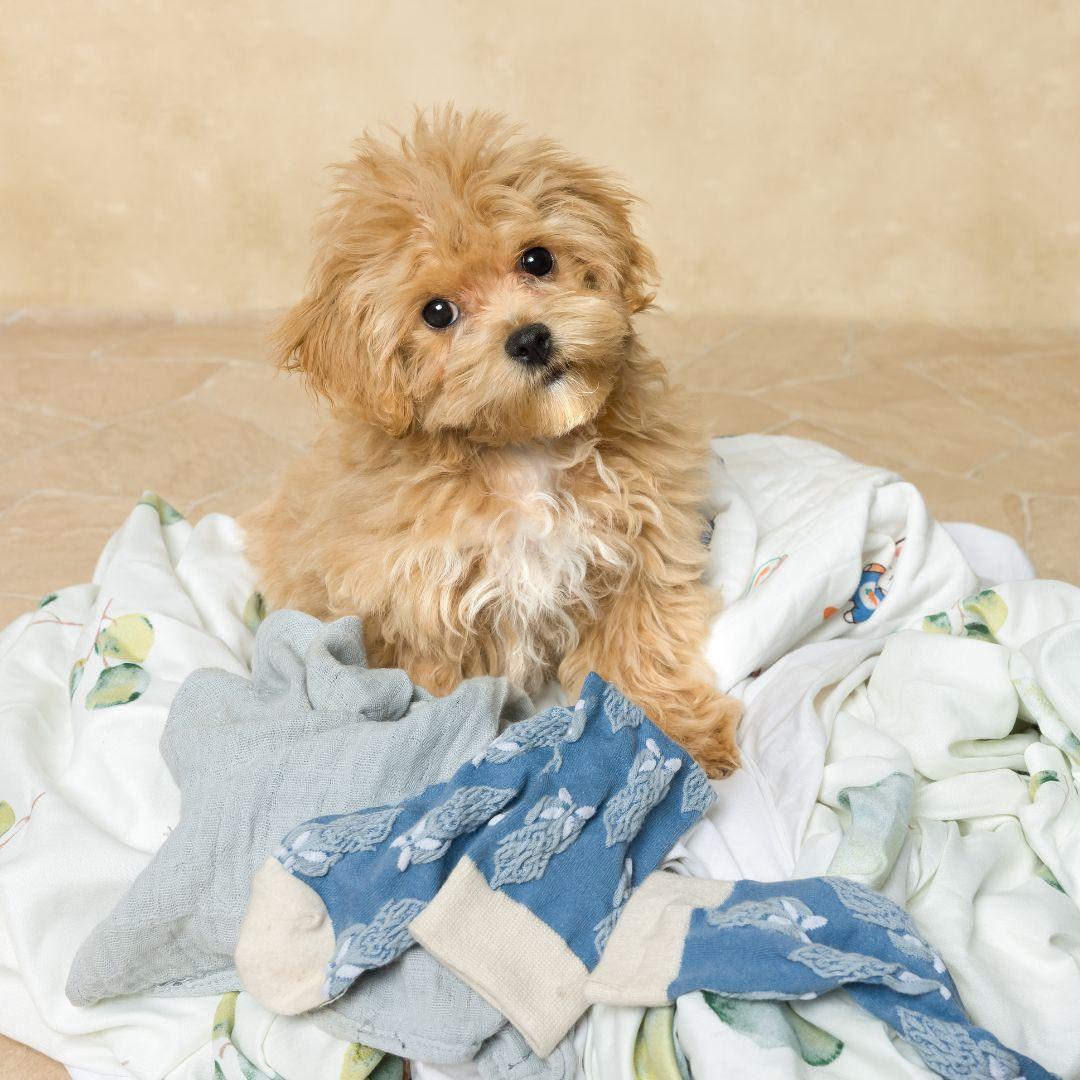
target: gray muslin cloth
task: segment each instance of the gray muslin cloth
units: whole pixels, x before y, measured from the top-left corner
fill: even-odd
[[[501,678],[472,678],[441,699],[415,687],[402,670],[368,668],[360,619],[351,616],[328,624],[296,611],[272,612],[257,631],[251,679],[214,669],[195,671],[177,691],[161,741],[162,756],[181,790],[181,819],[163,845],[110,914],[78,949],[69,974],[66,995],[79,1006],[130,993],[194,996],[241,989],[232,958],[253,874],[297,822],[400,800],[444,779],[491,742],[501,727],[532,714],[530,700]],[[446,1063],[476,1059],[484,1080],[558,1080],[575,1072],[569,1039],[545,1062],[535,1057],[501,1014],[422,949],[412,949],[388,968],[368,973],[346,995],[310,1015],[329,1034],[414,1059]]]

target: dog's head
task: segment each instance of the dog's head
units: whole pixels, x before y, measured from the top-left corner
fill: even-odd
[[[337,169],[336,197],[323,219],[309,293],[288,315],[276,335],[282,365],[305,373],[316,392],[392,433],[457,431],[480,442],[503,443],[563,435],[596,416],[616,385],[632,350],[631,315],[649,305],[656,266],[630,225],[631,196],[604,171],[586,165],[547,140],[523,138],[496,116],[442,111],[418,118],[412,134],[391,145],[364,137],[353,160]]]

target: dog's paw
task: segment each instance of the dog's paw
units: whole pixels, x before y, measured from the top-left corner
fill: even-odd
[[[689,752],[711,778],[722,778],[739,769],[740,757],[736,742],[736,730],[743,710],[740,702],[706,685],[694,685],[664,694],[662,700],[638,702],[658,725]]]
[[[708,777],[716,779],[727,777],[737,770],[741,763],[739,752],[734,735],[734,726],[730,731],[719,729],[707,734],[693,747],[688,747],[689,751],[702,767]],[[741,714],[741,708],[735,707],[734,718],[736,722]],[[724,709],[720,711],[724,717],[729,714],[730,709]]]

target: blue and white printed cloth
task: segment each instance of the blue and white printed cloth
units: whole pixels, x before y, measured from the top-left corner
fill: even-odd
[[[237,952],[237,965],[246,987],[277,1011],[299,1011],[342,994],[362,973],[390,963],[414,943],[409,929],[464,860],[482,876],[487,895],[498,891],[548,929],[584,977],[596,964],[624,901],[713,802],[714,792],[700,767],[635,705],[593,673],[574,708],[554,707],[511,726],[448,780],[398,804],[314,819],[293,829],[257,875]],[[294,988],[311,980],[311,957],[322,958],[325,937],[309,950],[305,925],[321,935],[327,917],[333,929],[333,953],[326,956],[320,990],[298,999]],[[458,940],[470,929],[490,940],[504,926],[466,926],[475,908],[456,919]],[[305,913],[300,919],[279,898],[296,897],[298,886]],[[273,941],[296,953],[296,963],[280,955]]]
[[[843,877],[819,877],[769,883],[738,881],[720,903],[702,902],[703,882],[669,873],[657,873],[629,900],[623,920],[616,926],[603,960],[585,987],[589,1000],[620,1004],[656,1004],[699,990],[742,1001],[805,1001],[842,988],[866,1011],[887,1024],[916,1050],[927,1068],[950,1080],[1047,1080],[1054,1075],[1033,1061],[1004,1047],[994,1035],[970,1021],[946,965],[901,908],[870,888]],[[706,887],[723,888],[723,883],[709,882]]]

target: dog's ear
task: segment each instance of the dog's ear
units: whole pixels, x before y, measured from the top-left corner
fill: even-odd
[[[630,221],[629,215],[625,214],[625,231],[619,239],[626,253],[625,271],[622,278],[621,292],[632,312],[636,313],[648,308],[655,298],[655,289],[659,276],[657,264],[651,251],[638,237]]]
[[[561,166],[556,172],[555,184],[571,213],[587,229],[581,232],[582,252],[588,265],[588,276],[605,287],[616,290],[635,314],[652,304],[658,279],[657,265],[651,252],[638,235],[632,222],[632,211],[637,201],[625,186],[605,170],[598,169],[549,149],[548,153],[558,156]]]
[[[403,435],[412,425],[414,414],[394,346],[376,347],[362,308],[344,301],[335,290],[324,291],[316,289],[293,307],[278,326],[273,336],[276,362],[283,370],[302,373],[312,390],[335,406],[357,414],[395,437]]]
[[[623,185],[602,172],[589,187],[589,193],[602,219],[602,226],[614,253],[612,269],[616,279],[617,287],[632,313],[636,313],[646,309],[653,302],[659,275],[655,257],[638,235],[633,224],[632,211],[638,201]]]

